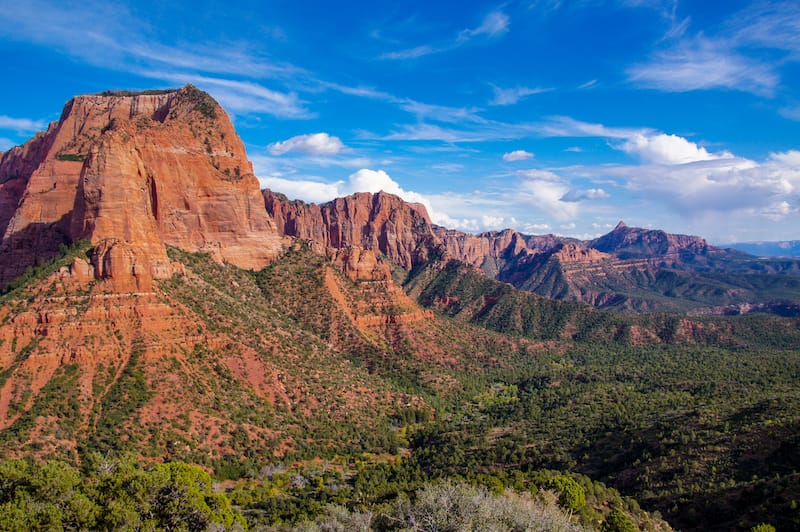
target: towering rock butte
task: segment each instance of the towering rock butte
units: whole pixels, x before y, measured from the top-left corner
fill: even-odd
[[[207,94],[190,85],[177,90],[136,93],[106,93],[76,97],[66,104],[60,119],[31,140],[2,154],[0,169],[0,287],[28,268],[56,254],[60,245],[89,239],[95,247],[88,275],[105,279],[117,290],[147,290],[154,278],[170,277],[173,268],[166,254],[165,243],[190,251],[209,252],[215,259],[246,268],[261,268],[282,251],[282,239],[263,207],[258,184],[241,142],[223,109]]]

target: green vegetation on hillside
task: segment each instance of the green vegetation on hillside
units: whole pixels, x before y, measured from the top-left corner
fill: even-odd
[[[170,258],[185,265],[185,273],[158,282],[158,297],[189,319],[188,345],[176,345],[154,357],[142,357],[149,338],[136,339],[121,366],[99,368],[90,382],[98,395],[86,426],[78,425],[77,383],[85,381],[80,365],[64,365],[14,424],[2,431],[3,449],[23,454],[37,450],[15,448],[16,435],[49,425],[58,442],[77,439],[78,450],[54,447],[54,455],[80,463],[87,487],[93,485],[96,452],[113,462],[124,450],[137,452],[148,476],[163,459],[189,461],[212,471],[218,480],[228,480],[230,507],[256,526],[321,527],[320,518],[361,523],[380,530],[378,513],[403,523],[430,480],[465,481],[497,495],[508,487],[523,507],[531,500],[547,503],[541,491],[574,516],[573,525],[611,530],[658,529],[659,513],[681,529],[708,530],[748,529],[766,521],[781,530],[799,527],[800,331],[797,320],[760,316],[690,320],[674,315],[622,316],[597,311],[583,304],[557,302],[519,291],[457,265],[418,271],[407,287],[411,295],[440,313],[430,317],[377,282],[353,283],[324,258],[299,245],[260,273],[215,263],[208,256],[169,249]],[[13,348],[18,359],[36,351],[33,345]],[[166,410],[152,408],[160,393],[169,397]],[[146,509],[147,499],[128,503]],[[106,504],[79,490],[95,505]]]

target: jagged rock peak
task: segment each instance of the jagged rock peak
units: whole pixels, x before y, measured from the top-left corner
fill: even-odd
[[[615,225],[614,231],[618,231],[624,229],[628,227],[625,223],[624,221],[620,220],[616,226]]]
[[[74,97],[65,106],[60,119],[22,146],[14,148],[0,157],[0,286],[23,272],[25,268],[53,256],[61,244],[87,239],[97,246],[107,240],[115,244],[97,248],[134,259],[110,261],[98,256],[95,271],[105,277],[132,275],[100,264],[134,264],[138,278],[166,276],[171,270],[165,243],[190,251],[206,251],[216,259],[248,268],[261,268],[281,252],[281,239],[263,207],[258,184],[243,146],[226,113],[212,97],[189,84],[177,90],[130,92],[115,91]]]

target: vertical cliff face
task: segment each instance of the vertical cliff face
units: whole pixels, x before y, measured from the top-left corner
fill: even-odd
[[[263,207],[260,191],[242,143],[224,111],[209,95],[189,85],[179,90],[137,94],[111,93],[76,97],[66,104],[60,120],[25,144],[1,155],[0,164],[0,286],[33,265],[55,255],[60,245],[88,238],[96,247],[93,266],[98,276],[147,284],[147,279],[171,275],[165,243],[188,250],[209,252],[215,259],[247,268],[261,268],[281,252],[281,238]]]
[[[273,218],[280,233],[307,241],[332,254],[334,250],[356,248],[379,252],[387,256],[394,262],[408,269],[427,260],[436,250],[440,243],[432,231],[432,225],[423,205],[407,203],[395,196],[384,192],[373,193],[358,193],[320,205],[289,200],[284,196],[265,189],[263,196],[267,211]]]

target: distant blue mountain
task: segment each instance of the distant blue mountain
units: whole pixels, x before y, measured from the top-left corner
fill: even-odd
[[[775,257],[796,257],[800,256],[800,240],[792,240],[794,241],[760,242],[750,242],[729,244],[722,247],[730,247],[756,256]]]

